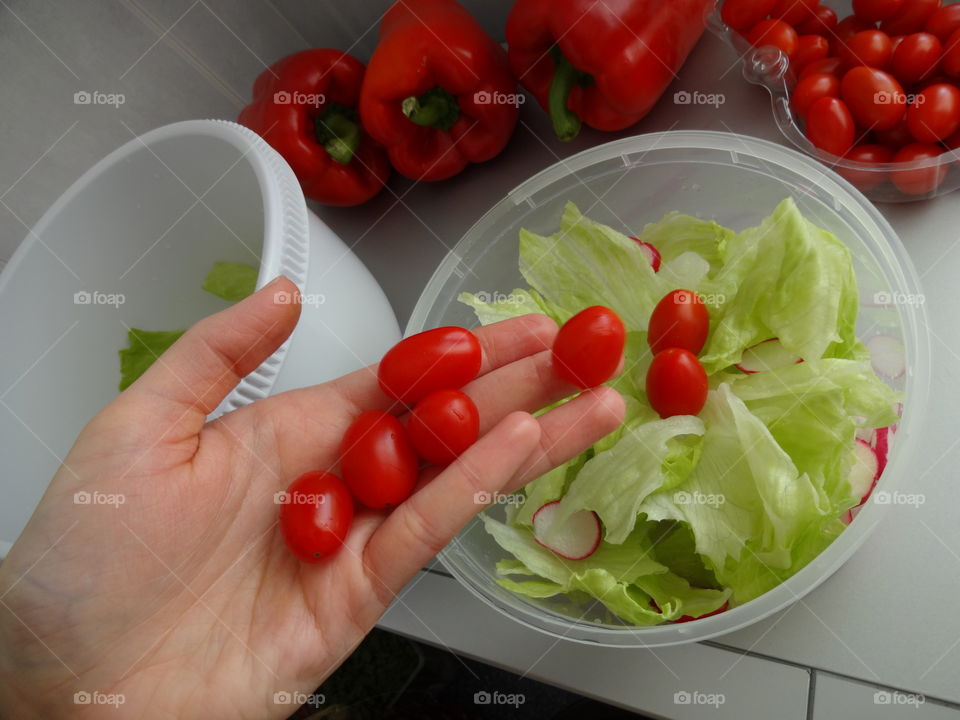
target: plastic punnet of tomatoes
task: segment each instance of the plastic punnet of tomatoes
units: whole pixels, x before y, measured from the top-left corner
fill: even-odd
[[[939,0],[862,0],[821,2],[817,0],[722,0],[710,21],[710,28],[740,54],[744,78],[769,90],[775,121],[784,136],[797,148],[823,162],[875,202],[905,202],[937,196],[960,188],[960,4]]]

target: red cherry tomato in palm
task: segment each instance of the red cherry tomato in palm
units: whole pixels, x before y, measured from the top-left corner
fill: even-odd
[[[656,354],[650,364],[646,378],[646,394],[651,407],[663,418],[679,415],[696,415],[702,409],[707,397],[708,385],[707,375],[694,354],[684,348],[669,348]]]
[[[800,23],[795,26],[795,28],[799,34],[818,34],[829,38],[835,34],[838,23],[838,18],[836,12],[828,6],[822,5],[818,5],[811,9],[807,17]]]
[[[379,385],[385,394],[407,404],[412,404],[436,390],[462,387],[476,377],[481,366],[482,354],[480,343],[472,333],[460,327],[441,327],[416,334],[402,340],[385,354],[378,367]]]
[[[823,97],[813,103],[807,111],[806,122],[806,135],[813,145],[830,154],[841,156],[847,153],[854,143],[855,133],[855,126],[853,118],[845,103],[840,99],[832,97]]]
[[[847,160],[868,165],[889,163],[893,160],[894,152],[891,148],[875,144],[860,144],[851,149],[844,158]],[[883,183],[887,178],[888,173],[875,169],[856,169],[844,167],[838,165],[835,169],[838,173],[861,191],[869,190]]]
[[[343,478],[355,498],[369,508],[382,509],[398,505],[408,498],[413,491],[418,475],[418,459],[405,429],[396,417],[384,411],[372,410],[360,414],[348,429],[343,438],[340,451],[340,465]]]
[[[286,544],[293,554],[304,562],[316,563],[338,551],[344,542],[352,523],[354,512],[353,500],[345,484],[335,475],[322,471],[313,471],[300,476],[288,488],[279,512],[279,526]]]
[[[950,35],[945,45],[940,67],[943,73],[953,78],[960,78],[960,28]]]
[[[791,63],[798,73],[809,64],[826,58],[829,53],[829,43],[825,37],[818,35],[801,35],[798,39],[798,45],[796,50],[791,59]]]
[[[903,89],[893,76],[881,70],[863,66],[851,68],[843,77],[840,95],[846,104],[857,124],[868,129],[889,130],[899,125],[903,120],[906,110],[906,99]]]
[[[839,48],[839,55],[846,67],[851,68],[863,65],[874,68],[884,68],[889,62],[892,52],[892,44],[889,36],[878,30],[866,30],[855,34]]]
[[[781,20],[770,19],[759,22],[748,31],[745,37],[748,42],[755,47],[772,46],[780,48],[786,55],[791,56],[797,49],[799,37],[793,27]]]
[[[721,18],[731,28],[738,31],[747,30],[766,18],[777,4],[777,0],[726,0],[721,7]]]
[[[948,168],[948,163],[939,163],[926,168],[897,170],[893,171],[891,179],[894,185],[902,192],[909,195],[924,195],[933,191],[942,183]],[[893,159],[894,163],[908,163],[916,161],[929,160],[936,158],[945,151],[941,146],[932,144],[914,143],[901,148],[895,155]]]
[[[780,19],[791,25],[795,25],[807,19],[818,4],[820,0],[778,0],[770,13],[773,18]]]
[[[837,97],[840,92],[841,82],[835,75],[823,73],[806,76],[798,82],[791,96],[791,105],[795,113],[801,117],[805,116],[811,105],[817,100],[823,97]]]
[[[418,402],[411,412],[407,428],[413,446],[420,458],[437,465],[444,465],[453,461],[477,440],[479,433],[479,415],[476,405],[470,397],[457,390],[441,390],[430,394]]]
[[[935,143],[953,134],[960,126],[960,89],[949,83],[939,83],[928,87],[918,94],[907,110],[906,117],[907,127],[913,137],[920,143]]]
[[[901,10],[901,9],[908,0],[853,0],[852,5],[853,12],[857,17],[869,22],[873,23],[881,21],[891,17]]]
[[[895,14],[881,22],[880,29],[891,35],[907,35],[922,31],[933,14],[940,6],[940,0],[909,0],[904,2],[900,10]]]
[[[812,62],[804,67],[801,71],[799,75],[800,80],[804,79],[810,75],[817,74],[830,74],[835,75],[839,80],[844,72],[841,59],[837,57],[829,57],[821,60]]]
[[[960,4],[953,4],[939,8],[932,13],[928,19],[924,28],[926,32],[933,34],[942,42],[946,42],[951,35],[960,28]]]
[[[709,329],[709,315],[705,305],[699,295],[689,290],[678,289],[669,293],[658,302],[651,314],[648,327],[648,343],[654,355],[670,347],[685,349],[695,355],[699,353],[705,343]]]
[[[939,61],[942,49],[941,43],[935,35],[928,33],[916,33],[903,38],[895,48],[891,57],[890,66],[890,71],[901,83],[908,84],[919,82],[931,76],[936,69]]]
[[[626,331],[621,319],[613,310],[602,306],[592,306],[573,316],[561,327],[555,339],[552,350],[553,365],[558,376],[569,383],[584,389],[597,386],[611,378],[618,368],[623,355]]]

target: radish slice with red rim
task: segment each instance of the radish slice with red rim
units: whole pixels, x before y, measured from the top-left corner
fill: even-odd
[[[871,364],[877,374],[885,378],[893,380],[902,377],[905,372],[905,353],[903,345],[899,339],[887,334],[877,334],[868,339],[865,344],[870,353]]]
[[[848,475],[848,480],[851,490],[851,495],[860,498],[860,504],[867,500],[880,473],[878,457],[876,452],[867,442],[856,438],[854,446],[855,459]]]
[[[601,539],[601,523],[595,511],[580,510],[573,513],[566,519],[561,527],[554,527],[561,501],[552,501],[540,507],[532,517],[535,541],[556,554],[569,560],[581,560],[593,554],[599,546]]]
[[[802,359],[784,348],[777,338],[772,338],[746,349],[743,353],[740,361],[735,367],[748,374],[777,369],[802,362]]]
[[[647,257],[654,272],[658,272],[661,265],[661,256],[658,250],[651,244],[635,237],[633,238]]]

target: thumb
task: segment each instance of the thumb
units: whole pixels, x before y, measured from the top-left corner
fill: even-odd
[[[254,370],[290,336],[299,318],[301,303],[288,301],[299,293],[296,287],[287,277],[279,276],[255,293],[229,308],[197,322],[150,367],[121,397],[127,402],[150,405],[152,424],[162,429],[167,439],[174,441],[195,435],[202,427],[208,414],[213,411],[242,378]]]

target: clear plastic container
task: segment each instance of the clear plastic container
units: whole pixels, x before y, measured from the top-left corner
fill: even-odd
[[[881,332],[895,337],[905,346],[907,373],[892,385],[905,392],[902,419],[877,490],[900,491],[911,477],[909,461],[926,407],[929,378],[929,340],[917,275],[900,241],[884,218],[860,193],[816,162],[786,147],[735,134],[686,131],[643,135],[614,142],[583,152],[541,172],[514,189],[468,231],[434,274],[414,310],[407,333],[449,324],[473,327],[478,323],[470,309],[456,301],[459,292],[507,293],[525,284],[518,270],[518,233],[522,227],[541,234],[556,232],[564,203],[574,201],[587,216],[632,235],[672,210],[708,218],[737,230],[755,225],[786,197],[793,197],[806,217],[835,234],[852,251],[861,294],[858,334],[864,339]],[[865,540],[887,506],[869,501],[846,531],[813,562],[788,581],[755,600],[715,616],[686,623],[643,628],[593,622],[597,609],[560,598],[536,600],[515,595],[494,582],[494,566],[505,554],[475,518],[439,556],[445,567],[474,594],[506,615],[529,626],[571,640],[615,646],[658,646],[698,641],[738,629],[778,611],[805,595],[832,574]],[[502,518],[503,505],[487,510]]]
[[[772,46],[754,48],[739,34],[724,24],[720,16],[721,1],[709,20],[708,27],[716,35],[723,39],[738,55],[744,78],[751,83],[762,86],[770,93],[774,121],[784,137],[798,149],[819,160],[849,181],[874,202],[908,202],[936,197],[960,188],[960,149],[946,150],[940,156],[906,163],[865,163],[851,161],[816,148],[807,138],[802,129],[804,123],[794,112],[790,104],[791,93],[796,83],[795,74],[785,53]],[[841,19],[851,14],[851,2],[821,2],[834,9]],[[912,190],[906,193],[892,181],[895,176],[900,186]]]

